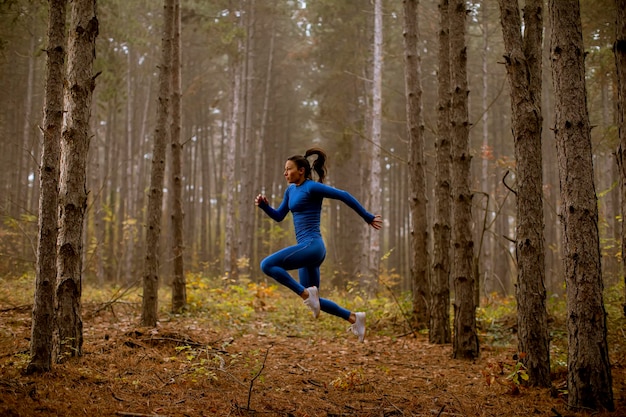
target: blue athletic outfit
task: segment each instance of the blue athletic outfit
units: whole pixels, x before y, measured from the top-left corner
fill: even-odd
[[[329,198],[342,201],[356,212],[369,224],[374,220],[375,216],[367,211],[354,197],[347,192],[307,179],[301,185],[290,184],[285,191],[283,200],[277,210],[263,202],[258,205],[269,217],[278,222],[282,221],[290,210],[292,213],[297,244],[281,250],[265,258],[261,263],[262,271],[299,295],[308,287],[314,286],[319,288],[320,282],[320,266],[325,258],[326,251],[320,230],[320,221],[323,198]],[[319,298],[321,311],[349,320],[350,311],[327,299]],[[293,279],[287,270],[299,270],[299,282]]]

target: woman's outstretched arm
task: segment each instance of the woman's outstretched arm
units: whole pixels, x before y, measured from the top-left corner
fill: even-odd
[[[367,211],[356,198],[346,191],[342,190],[320,183],[314,183],[312,191],[325,198],[340,200],[351,208],[365,220],[369,224],[377,230],[382,227],[382,219],[380,215],[375,215]]]
[[[288,204],[288,193],[286,189],[283,200],[280,206],[276,209],[272,208],[269,204],[267,199],[265,195],[260,194],[255,197],[255,204],[265,212],[269,217],[278,222],[282,221],[286,216],[289,211]]]

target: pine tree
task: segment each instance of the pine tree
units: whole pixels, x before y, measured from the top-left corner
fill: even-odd
[[[567,287],[568,371],[568,405],[575,408],[614,409],[610,365],[607,342],[606,314],[603,302],[603,285],[601,273],[597,200],[594,181],[591,140],[591,130],[586,100],[584,56],[579,0],[549,0],[551,30],[551,54],[553,82],[555,90],[555,133],[559,171],[561,198],[560,216],[563,227],[564,268]]]

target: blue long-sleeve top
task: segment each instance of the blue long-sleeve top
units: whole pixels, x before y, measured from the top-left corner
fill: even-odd
[[[305,180],[301,185],[290,184],[285,191],[283,201],[277,209],[272,208],[269,204],[263,203],[258,205],[269,217],[278,222],[282,221],[291,210],[297,242],[301,243],[313,238],[321,238],[320,223],[322,204],[324,198],[340,200],[351,208],[369,224],[374,220],[375,216],[369,212],[349,193],[312,180]]]

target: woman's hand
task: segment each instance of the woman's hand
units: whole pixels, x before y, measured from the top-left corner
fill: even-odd
[[[255,205],[258,206],[261,204],[267,205],[268,204],[268,200],[267,199],[264,195],[260,194],[256,196],[255,201]]]
[[[380,215],[375,215],[375,216],[371,223],[369,223],[371,227],[372,227],[377,230],[380,230],[382,227],[383,223],[382,216]]]

